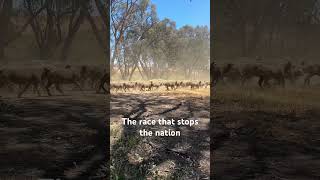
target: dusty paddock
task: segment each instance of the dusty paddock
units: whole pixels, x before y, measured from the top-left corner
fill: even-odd
[[[214,179],[219,180],[256,179],[267,180],[271,179],[280,180],[284,179],[297,180],[312,180],[320,178],[320,110],[320,92],[318,87],[305,88],[297,87],[262,89],[251,87],[242,87],[234,85],[222,85],[217,87],[211,97],[211,111],[214,127],[211,131],[212,142],[213,144],[212,160]]]
[[[0,120],[0,144],[1,148],[0,157],[0,179],[5,177],[20,178],[32,177],[36,179],[40,177],[70,179],[86,179],[90,177],[95,177],[99,179],[105,175],[107,167],[103,166],[106,159],[106,129],[105,122],[107,115],[105,110],[107,102],[105,95],[99,94],[94,94],[94,92],[79,93],[69,91],[66,96],[39,97],[29,94],[24,98],[17,99],[13,96],[5,97],[1,97]]]
[[[210,172],[210,159],[209,114],[209,89],[203,89],[194,91],[186,90],[165,92],[167,91],[149,92],[117,93],[111,95],[111,135],[110,139],[111,143],[111,177],[115,179],[117,178],[134,179],[174,178],[179,179],[196,179],[194,178],[208,179]],[[188,126],[173,127],[177,130],[181,130],[181,137],[140,137],[137,131],[143,128],[154,130],[158,130],[165,127],[154,126],[150,127],[144,126],[126,126],[122,124],[121,117],[129,117],[135,119],[160,119],[158,118],[175,119],[199,119],[200,122],[198,126],[186,127]]]

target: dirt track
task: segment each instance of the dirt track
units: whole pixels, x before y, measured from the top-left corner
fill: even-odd
[[[81,178],[96,177],[97,174],[103,176],[108,168],[106,158],[103,154],[106,146],[104,127],[106,99],[104,95],[84,95],[79,94],[75,96],[62,96],[18,99],[12,98],[2,99],[0,111],[0,144],[2,148],[0,155],[0,176],[11,176],[16,175],[40,177]],[[271,112],[230,109],[228,105],[213,98],[211,106],[212,116],[214,125],[211,131],[213,151],[211,155],[213,173],[216,180],[223,179],[229,180],[242,179],[318,179],[320,175],[320,146],[319,142],[320,116],[319,111],[311,109],[301,114],[291,113],[287,114]],[[139,119],[147,118],[156,119],[161,117],[178,119],[198,118],[202,121],[199,126],[189,127],[179,127],[182,133],[182,137],[162,137],[140,138],[137,134],[138,127],[122,126],[122,137],[111,137],[113,165],[111,174],[128,177],[162,177],[167,176],[185,179],[192,178],[209,178],[209,162],[210,158],[209,147],[210,141],[208,128],[209,122],[209,98],[197,96],[176,96],[168,94],[156,94],[148,93],[144,94],[122,93],[111,96],[111,124],[121,124],[120,117],[129,117]]]
[[[168,94],[152,93],[143,94],[125,93],[111,95],[111,127],[121,126],[121,117],[129,117],[135,119],[157,119],[161,118],[174,119],[190,119],[198,118],[200,121],[200,125],[191,127],[185,126],[173,127],[182,131],[180,137],[139,137],[137,131],[143,127],[131,126],[122,126],[122,135],[120,138],[115,136],[111,138],[111,143],[113,164],[111,173],[113,177],[138,178],[151,178],[158,177],[162,178],[167,177],[182,179],[192,179],[197,178],[208,179],[210,173],[209,169],[210,155],[209,120],[209,97],[195,97],[187,96],[181,97]],[[154,126],[149,128],[154,130],[167,127]]]
[[[279,180],[283,179],[298,180],[312,180],[320,178],[320,132],[320,115],[318,111],[314,110],[310,110],[301,114],[292,113],[290,114],[285,114],[257,111],[239,111],[230,109],[228,105],[213,99],[211,107],[212,111],[212,117],[214,120],[214,127],[211,132],[213,140],[213,148],[212,159],[214,179],[219,180],[256,179],[272,179]]]
[[[28,176],[54,178],[85,178],[97,176],[103,168],[101,166],[105,160],[106,142],[105,112],[106,102],[105,95],[81,95],[27,98],[18,99],[14,98],[1,99],[0,118],[0,144],[1,148],[0,157],[0,177],[10,176],[11,177],[24,177]]]

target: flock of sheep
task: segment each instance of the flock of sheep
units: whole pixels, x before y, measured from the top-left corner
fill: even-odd
[[[180,88],[188,88],[192,89],[207,88],[212,84],[214,86],[222,82],[239,82],[243,85],[255,77],[258,79],[257,85],[262,88],[273,86],[280,86],[284,87],[288,82],[294,84],[298,79],[303,79],[304,85],[310,85],[311,78],[314,76],[320,76],[320,65],[316,64],[310,65],[303,63],[294,66],[291,62],[288,62],[278,68],[271,68],[264,65],[250,64],[240,67],[230,63],[220,67],[213,63],[211,65],[211,82],[201,81],[172,81],[152,82],[138,82],[110,83],[110,90],[116,92],[120,91],[124,92],[131,91],[152,91],[161,88],[165,90],[170,91]],[[45,91],[48,96],[52,96],[52,90],[54,89],[61,94],[65,94],[63,90],[66,86],[71,86],[82,91],[84,89],[94,90],[98,93],[102,92],[107,94],[108,90],[110,77],[106,69],[99,66],[92,66],[88,65],[76,66],[67,65],[63,66],[57,67],[25,68],[0,68],[0,90],[5,90],[17,93],[18,97],[21,97],[26,91],[31,90],[35,94],[41,96],[41,89]]]
[[[150,91],[157,90],[161,88],[166,90],[169,91],[176,90],[179,88],[189,88],[193,90],[201,88],[206,88],[210,87],[210,82],[202,81],[196,81],[198,82],[192,81],[179,81],[171,82],[167,81],[157,82],[150,81],[149,83],[134,82],[122,83],[111,83],[111,87],[110,85],[111,90],[116,92],[120,91],[124,92],[131,91]]]
[[[60,94],[64,94],[63,87],[69,85],[73,86],[73,88],[77,88],[82,91],[84,88],[88,88],[93,89],[98,93],[102,91],[106,93],[107,91],[107,85],[109,81],[109,73],[103,68],[96,66],[82,65],[84,66],[77,67],[69,65],[66,65],[62,67],[45,67],[37,68],[33,67],[23,68],[4,68],[0,69],[0,89],[6,89],[12,92],[16,92],[20,98],[27,90],[31,90],[39,96],[41,96],[41,89],[45,91],[49,95],[47,96],[52,96],[52,87],[57,90]]]
[[[250,64],[245,65],[240,68],[235,65],[230,63],[225,65],[221,67],[218,66],[214,63],[212,63],[212,83],[214,86],[222,82],[240,82],[242,86],[251,80],[251,79],[255,78],[259,79],[257,83],[259,87],[264,88],[274,86],[278,86],[285,87],[286,83],[295,84],[298,80],[302,79],[305,86],[310,86],[310,82],[312,77],[316,76],[320,76],[320,65],[317,64],[307,65],[303,62],[300,64],[294,65],[290,61],[277,68],[272,68],[264,65]]]
[[[99,66],[85,65],[80,66],[66,65],[61,65],[59,66],[29,67],[17,68],[0,68],[0,91],[6,91],[17,94],[18,97],[22,97],[28,91],[39,96],[41,96],[44,91],[49,96],[56,94],[60,94],[64,95],[64,89],[68,88],[69,89],[82,91],[85,90],[93,90],[97,93],[108,93],[108,87],[112,91],[118,92],[120,91],[125,92],[137,90],[138,91],[151,91],[163,88],[168,91],[176,90],[179,88],[190,88],[191,90],[210,87],[210,82],[200,81],[167,81],[155,82],[151,81],[147,82],[140,82],[110,83],[109,87],[110,76],[106,69]]]

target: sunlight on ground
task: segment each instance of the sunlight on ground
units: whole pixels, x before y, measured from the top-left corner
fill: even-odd
[[[165,95],[174,95],[178,97],[182,97],[197,96],[210,96],[210,88],[202,88],[194,90],[192,90],[189,88],[182,88],[184,89],[180,89],[168,91],[164,89],[155,90],[151,91],[129,91],[125,92],[121,91],[117,92],[111,91],[112,95],[113,94],[130,93],[137,94],[137,93],[146,94]]]

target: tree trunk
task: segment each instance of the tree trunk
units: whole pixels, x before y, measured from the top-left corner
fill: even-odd
[[[73,38],[69,37],[66,38],[68,39],[66,39],[64,44],[62,48],[62,52],[61,53],[60,58],[62,61],[66,61],[67,58],[69,54],[70,48],[71,50],[71,45],[73,41]]]
[[[5,57],[5,50],[4,46],[0,45],[0,60],[3,60]]]
[[[51,54],[49,48],[45,46],[46,47],[40,47],[40,49],[39,58],[43,60],[48,60],[51,55],[49,54]]]
[[[108,49],[106,49],[107,44],[108,43],[104,42],[102,35],[99,32],[99,30],[95,22],[94,21],[93,17],[91,16],[89,11],[87,9],[86,16],[90,24],[94,34],[100,46],[104,51],[107,55],[108,53]]]
[[[132,69],[130,73],[129,78],[128,80],[131,81],[134,73],[137,67],[136,63],[135,65]]]
[[[262,28],[263,26],[257,22],[254,26],[254,29],[252,33],[251,32],[251,36],[250,43],[249,43],[247,55],[251,56],[255,54],[257,49],[258,44],[260,39],[261,31],[262,33]]]
[[[248,56],[247,41],[247,35],[246,24],[244,23],[242,23],[240,29],[241,27],[240,33],[241,31],[241,45],[240,43],[241,47],[241,52],[243,57],[247,57]]]
[[[84,10],[80,9],[80,14],[76,20],[74,25],[73,22],[73,20],[70,21],[69,27],[68,34],[63,46],[60,58],[61,58],[62,61],[66,61],[67,57],[68,57],[71,46],[75,36],[84,20]]]
[[[9,35],[9,26],[11,15],[12,6],[13,2],[12,0],[8,0],[4,1],[2,6],[0,10],[0,59],[4,59],[5,57],[5,44]]]

